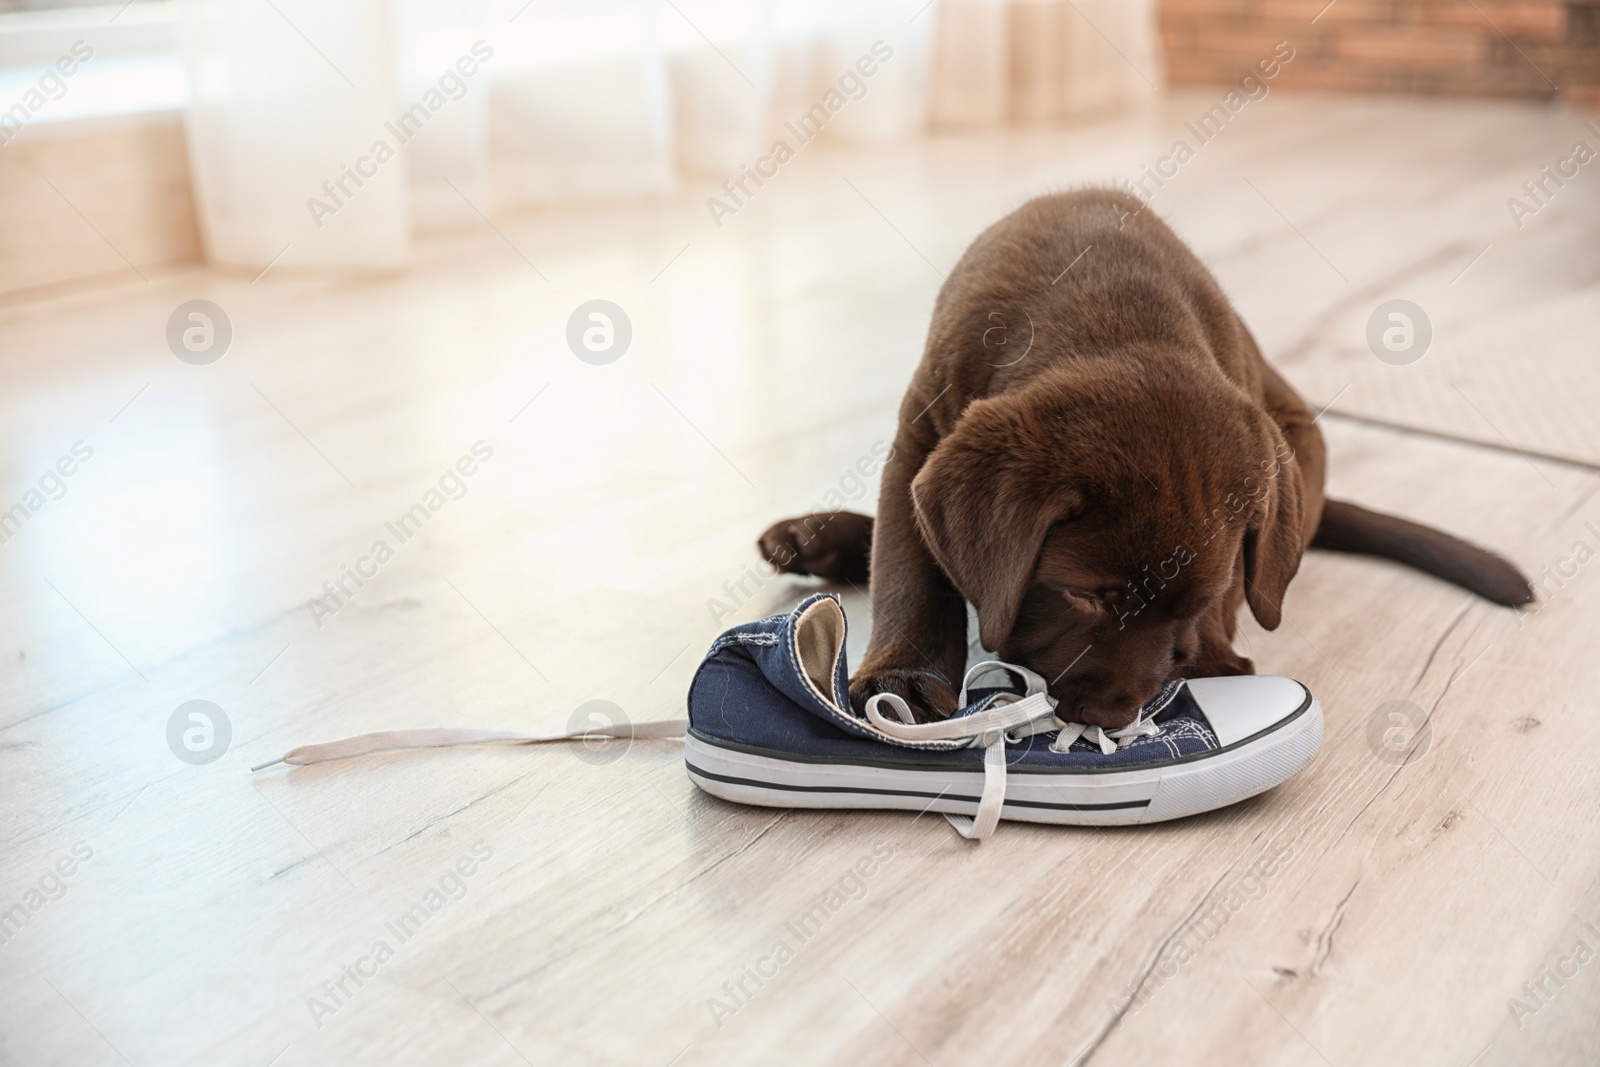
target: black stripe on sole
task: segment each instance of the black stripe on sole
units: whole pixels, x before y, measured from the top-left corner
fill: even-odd
[[[796,792],[802,792],[899,796],[933,800],[946,799],[977,804],[981,798],[944,792],[934,793],[911,790],[839,786],[818,786],[783,784],[728,776],[702,770],[686,760],[686,769],[693,775],[733,785]],[[1004,801],[1004,806],[1040,808],[1055,810],[1086,811],[1116,810],[1149,807],[1150,799],[1098,804],[1074,804],[1024,800],[1007,797]]]

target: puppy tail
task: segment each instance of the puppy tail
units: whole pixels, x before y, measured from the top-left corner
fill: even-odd
[[[1336,551],[1371,555],[1393,560],[1435,576],[1473,592],[1497,604],[1514,607],[1531,602],[1535,597],[1528,578],[1506,559],[1449,534],[1391,515],[1375,512],[1348,502],[1328,499],[1311,547]]]

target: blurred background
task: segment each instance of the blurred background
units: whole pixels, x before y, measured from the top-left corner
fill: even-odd
[[[0,227],[0,293],[11,295],[133,270],[199,262],[254,272],[266,267],[388,268],[402,266],[428,234],[580,202],[659,197],[716,186],[769,149],[877,39],[888,42],[894,57],[864,82],[871,88],[828,123],[828,139],[880,146],[960,128],[1074,122],[1148,102],[1166,87],[1231,83],[1282,39],[1296,51],[1275,89],[1503,97],[1594,105],[1600,98],[1600,5],[1582,0],[1335,0],[947,0],[937,3],[741,0],[629,2],[359,0],[335,5],[294,0],[137,0],[124,4],[4,0],[0,15]],[[432,90],[439,96],[400,154],[344,193],[323,191],[381,140],[403,144],[385,128]],[[76,46],[83,54],[70,75],[50,73]],[[338,211],[315,218],[311,197]],[[463,55],[476,72],[450,76]]]

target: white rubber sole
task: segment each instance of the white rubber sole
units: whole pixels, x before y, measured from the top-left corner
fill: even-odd
[[[1012,765],[1008,770],[1002,820],[1075,825],[1128,825],[1160,822],[1225,807],[1279,785],[1309,765],[1320,746],[1324,726],[1320,704],[1308,694],[1303,708],[1273,727],[1214,752],[1126,770],[1049,770]],[[887,765],[801,759],[719,743],[691,730],[685,741],[686,768],[693,783],[711,795],[743,804],[789,808],[906,810],[975,815],[984,780],[983,770],[909,769]]]

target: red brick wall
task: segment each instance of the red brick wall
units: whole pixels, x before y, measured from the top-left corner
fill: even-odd
[[[1330,7],[1325,0],[1160,0],[1160,25],[1172,85],[1232,83],[1283,39],[1293,44],[1296,54],[1274,85],[1326,90],[1549,98],[1559,95],[1579,105],[1600,106],[1600,0],[1336,0]]]

